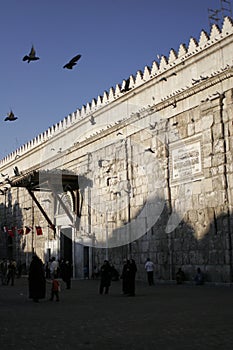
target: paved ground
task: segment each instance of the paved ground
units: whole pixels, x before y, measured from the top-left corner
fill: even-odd
[[[181,285],[157,285],[150,287],[145,284],[136,283],[136,297],[126,297],[121,294],[121,281],[112,283],[109,295],[98,295],[98,289],[99,281],[86,280],[80,281],[72,281],[72,290],[66,290],[63,285],[60,302],[49,302],[49,284],[47,298],[37,304],[28,299],[26,278],[16,279],[15,286],[0,286],[0,350],[66,349],[125,350],[161,350],[186,350],[190,349],[201,350],[215,349],[233,350],[233,287],[221,287]]]

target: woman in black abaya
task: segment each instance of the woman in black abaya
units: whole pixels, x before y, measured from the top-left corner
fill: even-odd
[[[41,299],[45,298],[46,291],[46,287],[45,274],[43,264],[40,258],[36,255],[34,255],[31,262],[29,269],[29,279],[28,277],[29,283],[29,298],[34,300],[33,301],[38,303],[40,298]]]

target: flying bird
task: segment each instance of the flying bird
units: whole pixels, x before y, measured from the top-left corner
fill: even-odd
[[[147,151],[148,151],[152,153],[155,153],[155,151],[153,151],[151,147],[144,150]]]
[[[7,112],[7,117],[3,120],[6,121],[14,121],[19,118],[15,116],[12,110],[8,113]]]
[[[153,122],[155,123],[153,124],[150,123],[149,126],[150,130],[152,130],[156,128],[157,122]]]
[[[77,63],[77,62],[81,57],[81,55],[79,54],[75,56],[70,60],[70,61],[63,66],[63,68],[66,68],[71,70]]]
[[[40,59],[40,58],[36,56],[36,52],[33,46],[33,44],[30,52],[29,55],[25,55],[23,58],[23,61],[27,61],[29,64],[32,60],[33,61]]]

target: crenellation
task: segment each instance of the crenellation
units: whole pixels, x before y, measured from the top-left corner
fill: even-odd
[[[149,66],[145,66],[145,68],[143,74],[143,79],[144,81],[148,81],[150,79],[151,71]]]
[[[97,101],[96,98],[93,98],[91,104],[91,111],[97,110],[96,109],[97,105]]]
[[[162,55],[160,61],[159,66],[159,70],[164,70],[168,68],[168,60],[166,56]]]
[[[103,96],[98,95],[100,96],[97,97],[97,101],[96,104],[97,108],[102,106],[103,100]]]
[[[230,33],[233,33],[233,22],[232,18],[231,18],[227,16],[224,19],[221,33],[227,35]]]
[[[115,99],[121,95],[122,93],[121,92],[121,88],[120,84],[116,84],[116,86],[114,92],[114,99]]]
[[[85,117],[86,115],[86,107],[84,104],[81,108],[81,118]]]
[[[181,44],[180,44],[178,52],[177,58],[181,58],[185,55],[187,54],[187,49],[185,44],[183,43]]]
[[[205,30],[202,30],[200,36],[198,44],[198,46],[202,46],[203,44],[203,46],[209,41],[209,37]]]
[[[214,38],[218,37],[221,33],[219,26],[217,24],[213,24],[211,28],[210,35],[209,34],[209,39],[211,42]]]
[[[153,77],[153,76],[158,74],[159,68],[158,62],[154,61],[153,60],[151,71],[151,77]]]
[[[172,48],[170,51],[168,59],[168,62],[169,64],[174,63],[174,65],[177,58],[177,54],[176,51]]]
[[[109,95],[107,91],[104,91],[102,101],[103,104],[107,104],[109,101]]]
[[[87,115],[92,112],[92,108],[90,103],[87,103],[86,105],[85,114],[87,114]]]
[[[108,94],[108,101],[109,103],[113,101],[114,100],[115,92],[114,88],[112,87],[111,87]]]
[[[144,83],[143,80],[143,74],[141,70],[138,70],[136,74],[135,85],[136,87],[139,86]]]
[[[76,121],[76,113],[72,112],[74,113],[70,113],[70,117],[71,123],[75,123]]]
[[[198,43],[196,39],[192,37],[191,36],[188,46],[188,51],[187,51],[190,55],[190,53],[194,53],[197,47],[198,47]]]

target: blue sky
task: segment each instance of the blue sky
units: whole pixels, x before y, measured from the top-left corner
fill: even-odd
[[[171,48],[178,50],[181,43],[188,44],[191,36],[199,40],[202,28],[209,34],[210,30],[208,14],[208,8],[218,9],[222,6],[220,0],[169,0],[163,1],[149,0],[8,0],[1,1],[0,20],[0,39],[1,45],[0,68],[0,133],[1,137],[0,150],[0,158],[2,158],[75,111],[116,85],[146,66],[151,66],[153,61],[158,61],[157,55],[168,55]],[[40,60],[29,63],[22,61],[23,56],[29,52],[33,43]],[[83,55],[74,70],[63,69],[63,65],[77,54]],[[18,118],[15,122],[5,122],[4,118],[11,108]]]

